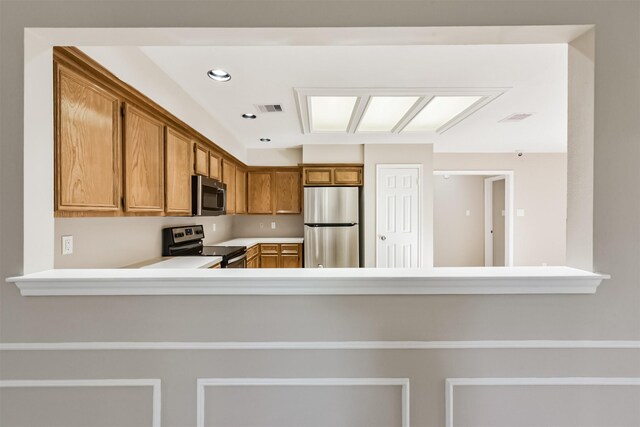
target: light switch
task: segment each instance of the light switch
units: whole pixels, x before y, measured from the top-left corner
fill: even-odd
[[[68,255],[73,253],[73,236],[69,235],[65,236],[62,236],[62,254],[64,255]]]
[[[466,216],[470,216],[471,215],[471,211],[470,210],[466,210]]]
[[[216,225],[214,222],[212,225],[212,231],[215,232],[216,232]]]
[[[505,210],[502,210],[501,212],[501,216],[503,216],[504,218],[505,214]]]
[[[525,210],[523,209],[517,209],[517,216],[520,217],[524,217],[525,215]]]
[[[276,222],[271,222],[271,229],[276,229]]]

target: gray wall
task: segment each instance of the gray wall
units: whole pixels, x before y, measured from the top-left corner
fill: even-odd
[[[484,266],[484,176],[459,176],[451,175],[446,178],[442,175],[435,175],[433,179],[434,214],[433,212],[434,267]]]
[[[498,349],[489,340],[640,340],[640,232],[639,161],[640,115],[640,2],[513,1],[399,2],[198,2],[172,1],[152,5],[146,1],[112,3],[45,1],[41,2],[3,2],[0,6],[1,85],[0,176],[0,278],[20,273],[22,266],[23,83],[22,38],[24,27],[53,26],[371,26],[596,24],[595,108],[594,268],[613,275],[593,296],[440,296],[180,297],[21,297],[13,284],[0,284],[0,338],[3,343],[142,341],[147,342],[178,341],[443,341],[460,340],[483,341],[488,349],[358,350],[216,350],[0,351],[0,375],[1,379],[138,378],[161,378],[163,426],[195,425],[196,377],[405,377],[411,380],[411,425],[416,426],[443,426],[445,414],[444,379],[450,377],[640,377],[640,349]],[[577,412],[590,411],[594,419],[605,420],[614,406],[622,425],[639,425],[637,396],[631,387],[607,386],[586,389],[562,388],[573,399],[549,425],[582,419]],[[1,397],[14,403],[2,407],[0,425],[17,425],[16,416],[34,426],[48,419],[53,400],[28,406],[17,415],[12,408],[37,395],[32,389],[3,389]],[[123,399],[140,399],[133,389],[106,399],[99,391],[100,403],[120,412],[113,422],[126,418],[131,425],[148,419],[137,404],[122,404]],[[504,392],[483,386],[469,395],[456,389],[456,410],[477,409],[477,398],[495,402]],[[104,412],[92,405],[75,404],[64,411],[65,418],[83,417],[84,425],[105,425]],[[523,397],[515,405],[499,407],[505,424],[516,411],[536,412],[530,406],[549,401],[547,395],[540,400]],[[359,413],[343,409],[341,419],[357,426]],[[374,393],[355,402],[374,403]],[[306,405],[321,405],[325,400],[308,399]]]

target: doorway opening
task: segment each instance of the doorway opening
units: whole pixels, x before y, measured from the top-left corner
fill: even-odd
[[[513,206],[514,176],[513,171],[434,171],[434,267],[513,266],[514,252],[513,238],[514,210]]]

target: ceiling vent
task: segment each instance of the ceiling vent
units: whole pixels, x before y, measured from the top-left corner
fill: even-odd
[[[260,113],[268,113],[283,112],[283,107],[279,104],[265,104],[261,105],[256,105],[256,107]]]
[[[500,122],[513,122],[520,121],[524,120],[533,115],[533,113],[515,113],[511,115],[506,117],[499,121]]]

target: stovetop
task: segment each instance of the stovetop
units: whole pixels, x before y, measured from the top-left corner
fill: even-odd
[[[202,255],[207,256],[221,256],[224,258],[233,258],[238,255],[240,255],[246,251],[246,246],[202,246]]]

